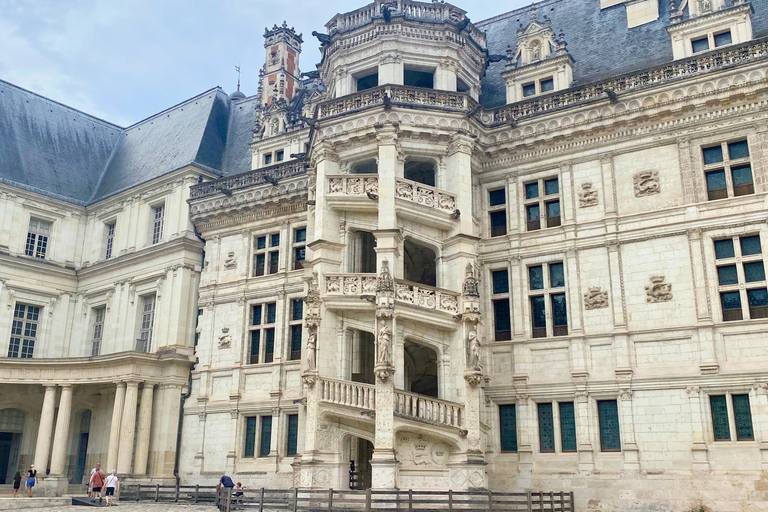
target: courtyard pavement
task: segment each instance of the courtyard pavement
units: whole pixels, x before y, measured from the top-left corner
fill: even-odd
[[[217,510],[213,504],[196,505],[174,504],[148,503],[146,502],[123,502],[114,507],[108,509],[123,512],[216,512]],[[24,509],[24,512],[82,512],[103,510],[107,507],[94,507],[70,506],[57,506],[41,508],[34,508]]]

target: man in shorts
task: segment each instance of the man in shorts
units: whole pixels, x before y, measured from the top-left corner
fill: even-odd
[[[102,499],[102,489],[106,480],[106,476],[102,470],[98,466],[91,476],[89,483],[92,489],[94,499],[98,493],[99,501],[103,500]]]

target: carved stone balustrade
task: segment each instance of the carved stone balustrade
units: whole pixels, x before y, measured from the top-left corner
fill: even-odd
[[[206,182],[195,185],[190,188],[190,199],[196,199],[217,194],[231,195],[232,191],[258,185],[273,184],[281,179],[306,174],[307,159],[297,159],[232,176]]]
[[[370,410],[375,410],[375,386],[349,381],[323,378],[319,380],[320,397],[320,401],[333,404]]]
[[[394,410],[395,414],[403,417],[435,424],[462,429],[464,421],[464,408],[461,404],[403,391],[395,390],[395,399]]]
[[[330,295],[340,295],[353,296],[368,295],[375,296],[377,283],[377,274],[373,273],[367,274],[326,274],[325,279],[326,289],[326,293]]]
[[[396,187],[395,194],[396,198],[402,199],[450,213],[454,212],[456,208],[456,196],[448,192],[437,189],[433,187],[409,180],[397,178],[396,183]]]
[[[395,280],[395,298],[396,302],[400,302],[455,315],[459,313],[459,295],[458,293],[402,280]]]
[[[359,92],[321,103],[319,107],[319,118],[323,119],[351,113],[368,108],[384,105],[384,96],[389,96],[392,106],[424,107],[444,110],[465,112],[477,106],[477,102],[465,93],[454,92],[407,86],[395,85],[385,85]]]
[[[366,196],[369,194],[378,194],[378,175],[328,175],[328,186],[327,193],[331,195],[358,196]]]

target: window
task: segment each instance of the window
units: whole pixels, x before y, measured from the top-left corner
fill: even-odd
[[[276,314],[276,303],[252,305],[252,310],[250,332],[251,338],[250,349],[249,364],[270,363],[273,361]]]
[[[293,270],[299,270],[304,268],[304,263],[306,255],[306,228],[299,228],[294,231],[293,248]]]
[[[25,255],[45,259],[51,227],[52,223],[31,217],[28,231],[25,251]]]
[[[554,434],[559,424],[560,436],[560,452],[576,452],[576,437],[574,411],[574,406],[573,402],[546,402],[537,404],[540,447],[540,452],[545,453],[554,453],[556,450],[556,439]]]
[[[435,176],[435,166],[434,162],[421,160],[407,159],[404,165],[404,178],[410,180],[430,186],[434,187],[436,183]]]
[[[368,160],[358,164],[353,167],[352,172],[356,174],[377,174],[378,170],[377,160]]]
[[[529,83],[522,84],[522,97],[531,97],[540,94],[553,91],[554,89],[554,80],[551,76],[549,77],[541,78]]]
[[[432,72],[421,71],[406,68],[404,71],[404,85],[409,86],[434,89],[434,76]]]
[[[495,341],[504,341],[511,340],[511,325],[510,310],[508,270],[491,271],[492,291],[492,299],[494,314],[494,319]]]
[[[747,140],[730,142],[708,147],[702,148],[707,191],[709,200],[715,200],[738,196],[753,194],[754,190],[751,168],[749,148]]]
[[[540,449],[541,453],[551,452],[555,452],[554,423],[552,403],[538,403],[538,419],[539,427]]]
[[[529,296],[531,309],[532,329],[532,337],[537,338],[549,336],[564,336],[568,334],[567,314],[565,290],[564,266],[562,262],[558,262],[528,267],[529,281]]]
[[[151,347],[153,327],[156,298],[154,294],[142,297],[142,310],[140,332],[136,345],[136,351],[148,353]]]
[[[573,452],[577,451],[577,445],[575,421],[574,406],[574,402],[560,402],[559,405],[560,425],[562,449],[563,452]]]
[[[287,426],[288,430],[287,435],[287,443],[286,456],[294,456],[297,454],[298,436],[298,417],[297,413],[292,415],[288,415],[287,420]]]
[[[153,208],[152,240],[152,244],[156,244],[162,241],[163,233],[164,211],[164,205],[160,205]]]
[[[554,82],[553,78],[547,78],[540,81],[541,89],[541,93],[553,91],[554,89]]]
[[[490,227],[491,237],[502,236],[507,234],[506,188],[499,188],[501,189],[490,190],[489,195]]]
[[[561,222],[558,177],[538,180],[524,184],[525,196],[525,206],[527,225],[527,231],[537,230],[542,228],[542,216],[545,220],[546,227],[553,227],[560,226]]]
[[[525,84],[522,86],[523,92],[523,96],[525,97],[534,96],[536,93],[536,85],[535,83]]]
[[[244,450],[244,457],[254,457],[255,452],[256,432],[258,417],[247,417],[246,420],[245,445]]]
[[[709,49],[709,45],[708,36],[703,37],[691,40],[692,49],[693,53],[698,53]]]
[[[723,395],[718,395],[710,396],[710,402],[713,426],[714,438],[715,441],[754,441],[754,436],[749,399],[749,394],[729,394]],[[730,429],[730,420],[729,415],[733,417],[733,424],[736,430],[735,434],[735,439],[733,439]],[[730,402],[731,408],[728,407],[728,402]]]
[[[291,301],[290,332],[290,360],[301,360],[302,336],[303,304],[303,299],[294,299]]]
[[[270,165],[272,162],[272,154],[270,153],[268,154],[264,154],[263,159],[264,165]]]
[[[278,272],[279,258],[279,248],[280,236],[278,232],[272,234],[256,237],[255,239],[253,276],[256,277],[268,274],[273,274]]]
[[[768,293],[761,247],[760,235],[749,235],[723,239],[714,241],[718,282],[718,290],[720,294],[722,310],[723,321],[730,321],[741,320],[745,318],[751,319],[768,318]]]
[[[619,420],[618,413],[618,405],[616,400],[597,400],[600,432],[601,451],[621,451]]]
[[[283,161],[284,157],[284,150],[279,150],[275,153],[277,163]]]
[[[106,225],[106,230],[105,253],[105,259],[110,259],[113,253],[114,239],[116,222],[112,222]]]
[[[18,303],[16,303],[12,325],[10,342],[8,352],[8,357],[19,358],[32,358],[37,334],[40,310],[40,307]]]
[[[102,307],[93,309],[93,332],[91,356],[98,356],[100,353],[102,339],[105,314],[106,308]]]
[[[515,405],[499,405],[500,425],[500,432],[501,452],[516,452],[518,447],[517,442],[516,417]]]
[[[246,423],[245,436],[244,457],[254,457],[256,445],[257,424],[260,423],[259,438],[259,444],[258,457],[268,457],[271,450],[271,440],[272,416],[255,417],[246,417]]]
[[[727,45],[732,44],[732,39],[730,30],[728,30],[714,35],[714,43],[715,47],[719,47]]]
[[[272,420],[272,416],[262,416],[261,419],[260,442],[259,451],[259,457],[268,457],[270,453],[271,449],[271,442]]]
[[[372,88],[377,87],[378,85],[378,72],[377,72],[358,78],[357,79],[357,90],[358,92]]]

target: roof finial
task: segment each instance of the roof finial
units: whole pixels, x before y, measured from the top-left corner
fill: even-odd
[[[235,71],[236,69],[238,75],[237,86],[237,90],[239,93],[240,89],[240,80],[241,72],[240,65],[236,65],[235,67]]]
[[[537,21],[537,8],[535,3],[532,3],[531,6],[530,17],[530,21],[532,22]]]

